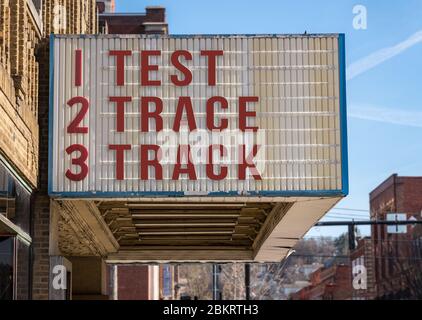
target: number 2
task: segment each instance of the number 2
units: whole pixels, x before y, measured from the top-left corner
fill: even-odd
[[[67,129],[67,133],[80,133],[84,134],[88,133],[88,127],[81,127],[79,126],[86,114],[89,108],[89,102],[86,98],[78,96],[71,99],[67,102],[68,106],[72,107],[76,104],[81,104],[81,109],[77,115],[72,122],[68,125]]]

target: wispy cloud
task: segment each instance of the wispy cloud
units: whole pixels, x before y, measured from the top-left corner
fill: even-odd
[[[348,111],[349,117],[380,122],[399,125],[415,127],[422,127],[422,112],[416,111],[411,111],[372,106],[351,106]]]
[[[410,37],[394,46],[390,47],[384,48],[369,55],[349,65],[347,69],[347,79],[350,80],[363,73],[392,58],[398,55],[408,49],[421,42],[422,42],[422,29],[410,36]]]

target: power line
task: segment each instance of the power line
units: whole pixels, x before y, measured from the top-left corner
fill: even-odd
[[[331,215],[327,215],[323,218],[327,218],[342,219],[358,221],[370,221],[370,219],[369,218],[359,217],[342,216]]]
[[[395,243],[408,243],[412,244],[418,241],[421,241],[421,249],[422,247],[422,240],[416,239],[405,240],[395,239],[387,239],[383,238],[379,239],[375,239],[368,237],[360,237],[366,241],[377,242],[382,243],[380,242]],[[308,236],[301,239],[297,243],[308,241],[306,240],[315,240],[313,239],[319,240],[323,240],[334,241],[339,238],[338,237],[324,236]]]
[[[326,213],[330,214],[328,213],[333,213],[342,215],[346,215],[361,216],[369,216],[369,214],[367,213],[356,213],[344,212],[330,211]]]
[[[339,208],[340,207],[336,207],[332,209],[339,210],[350,211],[363,212],[367,213],[371,212],[369,210],[361,209],[344,208],[341,207]]]
[[[367,225],[385,225],[389,226],[404,225],[415,225],[422,224],[422,220],[416,221],[398,221],[378,220],[370,220],[366,221],[352,221],[348,222],[344,221],[329,221],[319,222],[314,225],[318,227],[325,226],[347,226],[354,225],[352,226]]]
[[[329,216],[333,217],[346,218],[350,218],[355,219],[353,218],[360,219],[371,219],[368,217],[361,216],[347,215],[337,214],[333,213],[333,214],[330,213],[324,216],[325,217]]]
[[[351,257],[347,255],[332,256],[334,255],[315,255],[297,254],[292,254],[291,257],[300,257],[319,258],[331,258],[348,259]],[[389,259],[393,260],[394,259],[401,260],[422,261],[422,258],[413,257],[409,257],[389,256],[375,256],[375,255],[368,258],[385,259]]]
[[[334,212],[330,212],[325,215],[335,215],[340,217],[344,217],[361,218],[369,218],[367,219],[371,218],[367,215],[363,215],[347,214]]]

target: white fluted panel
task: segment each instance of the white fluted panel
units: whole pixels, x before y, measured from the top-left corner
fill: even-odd
[[[183,192],[194,195],[216,192],[235,192],[240,193],[270,191],[334,191],[342,189],[342,150],[341,139],[339,42],[337,35],[317,36],[278,36],[112,36],[57,36],[54,42],[54,54],[52,131],[51,157],[51,193],[99,193],[106,192],[131,196],[139,195],[143,192]],[[238,97],[243,96],[259,96],[259,103],[248,105],[257,111],[256,119],[249,119],[247,124],[258,126],[266,140],[260,151],[262,181],[250,177],[244,181],[238,180],[238,166],[235,162],[228,164],[228,177],[220,182],[207,179],[205,164],[196,164],[197,180],[193,181],[183,174],[178,181],[171,180],[173,164],[163,165],[163,180],[141,180],[139,146],[143,144],[157,144],[157,133],[152,130],[148,133],[140,133],[140,100],[142,96],[160,97],[164,103],[163,117],[165,130],[172,128],[177,100],[181,96],[188,96],[192,98],[198,128],[206,130],[206,100],[213,96],[224,96],[229,102],[229,109],[217,111],[217,115],[229,118],[229,129],[238,129]],[[186,50],[192,53],[194,59],[183,63],[193,72],[193,82],[187,87],[177,87],[170,83],[170,75],[178,73],[170,62],[170,55],[175,50]],[[72,182],[64,176],[67,169],[78,172],[78,167],[71,164],[71,159],[78,154],[66,155],[65,148],[76,143],[84,145],[88,151],[89,174],[83,181]],[[140,54],[141,50],[161,50],[161,57],[150,57],[150,63],[159,65],[159,73],[151,72],[149,77],[161,80],[162,85],[158,87],[144,87],[140,85]],[[81,108],[75,106],[71,108],[66,105],[67,101],[74,96],[85,96],[90,102],[89,111],[81,125],[89,127],[89,134],[67,134],[66,129]],[[201,50],[223,50],[225,55],[217,60],[217,86],[207,86],[207,60],[199,55]],[[109,56],[109,50],[132,50],[132,56],[126,58],[125,87],[116,87],[115,58]],[[132,150],[125,153],[125,178],[122,182],[115,179],[115,153],[107,148],[111,144],[132,144]],[[125,133],[116,133],[116,105],[108,101],[110,96],[132,96],[132,103],[126,104]],[[83,85],[79,87],[74,86],[75,67],[74,52],[77,48],[83,51]],[[150,121],[150,128],[155,129],[154,121]],[[150,176],[154,176],[153,169],[149,168]]]

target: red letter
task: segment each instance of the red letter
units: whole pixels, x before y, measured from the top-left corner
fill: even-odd
[[[254,111],[247,111],[247,103],[250,102],[258,102],[260,98],[256,97],[239,97],[239,129],[244,132],[247,130],[251,130],[254,132],[258,131],[258,127],[251,127],[247,126],[247,118],[250,117],[256,117],[256,112]]]
[[[125,150],[131,150],[131,145],[127,144],[123,144],[125,145],[109,145],[109,150],[115,150],[116,152],[116,180],[123,180],[124,178],[124,154]]]
[[[178,105],[177,106],[175,118],[173,127],[173,131],[178,132],[179,132],[183,113],[183,110],[186,109],[186,113],[189,127],[189,131],[193,131],[193,130],[197,129],[196,123],[193,110],[192,102],[190,97],[179,97]]]
[[[159,86],[161,85],[161,81],[157,80],[150,80],[149,77],[149,72],[152,71],[158,71],[158,65],[150,65],[149,62],[149,56],[159,56],[161,55],[161,51],[155,50],[147,50],[141,52],[141,85],[144,86]]]
[[[190,52],[183,50],[179,50],[172,53],[171,57],[171,61],[174,67],[184,74],[185,77],[184,80],[179,80],[177,76],[178,75],[171,75],[171,82],[177,86],[185,86],[189,85],[192,81],[192,74],[190,70],[185,66],[179,62],[179,56],[183,56],[186,60],[192,60],[192,56]]]
[[[74,152],[78,151],[81,153],[80,154],[79,158],[74,158],[70,161],[72,165],[76,165],[80,167],[80,173],[76,174],[72,173],[69,168],[65,174],[68,179],[72,181],[79,181],[84,180],[88,173],[88,167],[86,163],[86,161],[88,157],[88,152],[84,145],[77,144],[73,144],[66,149],[66,153],[70,155]]]
[[[125,65],[125,56],[131,56],[132,52],[129,50],[111,50],[109,53],[110,56],[116,56],[116,82],[117,86],[124,86],[125,81],[124,77]]]
[[[118,132],[124,132],[125,123],[124,118],[124,112],[125,102],[131,102],[133,98],[129,97],[110,97],[108,101],[116,103],[117,110],[116,121],[117,121],[116,130]]]
[[[239,163],[238,170],[238,177],[241,181],[246,179],[246,169],[249,167],[252,174],[255,180],[262,180],[262,179],[253,161],[253,157],[257,155],[258,149],[258,145],[254,145],[253,148],[252,152],[246,158],[246,146],[244,145],[238,146],[241,150],[242,159]]]
[[[157,145],[141,145],[140,152],[141,162],[140,160],[141,166],[141,171],[140,178],[143,180],[149,180],[148,167],[151,166],[155,168],[155,180],[162,180],[162,167],[160,163],[159,164],[159,159],[161,150],[159,146]],[[149,160],[149,152],[150,150],[154,152],[154,158],[151,160]]]
[[[228,171],[227,166],[221,166],[221,170],[220,174],[214,174],[213,169],[213,150],[217,149],[215,147],[219,148],[220,156],[224,156],[225,155],[227,150],[226,149],[223,145],[210,145],[208,151],[208,162],[206,166],[206,171],[208,179],[209,178],[212,180],[222,180],[226,178],[227,174]]]
[[[81,49],[77,49],[75,52],[75,86],[77,87],[82,85],[82,51]]]
[[[197,180],[195,169],[195,168],[191,161],[190,156],[190,146],[184,145],[183,146],[179,145],[178,149],[177,158],[177,163],[175,164],[173,173],[172,180],[179,180],[180,173],[181,174],[188,174],[189,176],[189,180]],[[184,155],[188,156],[187,157],[187,164],[186,168],[182,168],[181,164],[182,165],[181,161],[182,157],[182,150]]]
[[[160,115],[163,110],[163,103],[161,99],[157,97],[141,97],[141,132],[149,132],[149,118],[155,119],[156,125],[156,132],[162,131],[163,127],[163,120]],[[149,103],[151,102],[155,104],[155,111],[149,112]]]
[[[216,102],[220,102],[222,110],[223,109],[227,109],[228,108],[228,104],[227,100],[223,97],[215,96],[216,97],[211,97],[207,102],[206,108],[207,118],[207,128],[212,131],[213,130],[223,130],[227,128],[228,126],[228,122],[227,118],[223,118],[222,117],[220,126],[215,126],[214,123],[214,106]]]
[[[67,103],[69,107],[73,107],[76,104],[81,104],[81,109],[72,122],[68,125],[67,129],[67,133],[80,133],[85,134],[89,131],[88,127],[81,127],[79,126],[88,111],[89,107],[89,101],[84,97],[78,96],[70,99]]]
[[[224,51],[220,50],[204,50],[202,51],[201,52],[201,56],[207,56],[208,58],[208,85],[213,86],[217,85],[216,84],[216,57],[218,56],[222,56]]]

